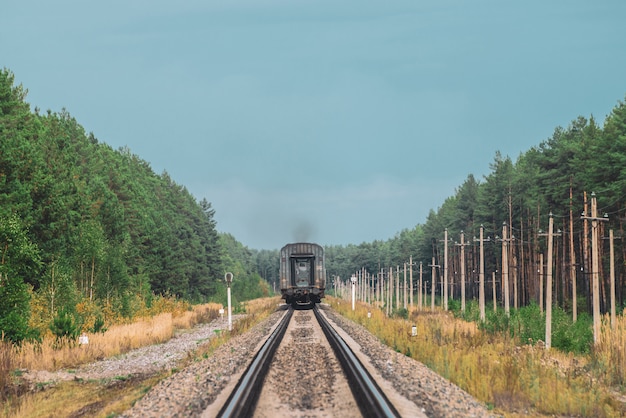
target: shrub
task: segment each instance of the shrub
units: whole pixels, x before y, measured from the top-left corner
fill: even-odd
[[[393,314],[393,316],[399,318],[408,319],[409,312],[408,311],[406,308],[397,308],[399,309],[394,309]]]
[[[93,333],[99,333],[97,332],[105,333],[107,329],[108,328],[104,327],[105,323],[104,319],[99,315],[95,318],[93,327],[89,330]]]
[[[467,321],[478,322],[479,328],[493,335],[505,333],[517,339],[521,344],[534,343],[545,338],[545,313],[540,310],[537,304],[522,307],[517,310],[512,309],[508,316],[501,307],[495,312],[491,309],[486,309],[486,317],[484,322],[480,322],[478,304],[473,301],[466,305],[466,309],[464,313],[458,310],[454,311],[455,316]],[[554,306],[552,310],[552,347],[562,351],[583,354],[589,353],[593,342],[592,318],[587,314],[582,312],[578,317],[577,322],[574,323],[570,314],[560,307]]]
[[[494,334],[502,333],[510,331],[510,317],[506,315],[503,309],[499,309],[495,312],[491,310],[486,310],[485,322],[479,323],[479,327],[489,333]]]
[[[512,311],[513,318],[512,322],[513,334],[518,337],[521,343],[533,343],[545,339],[545,315],[541,311],[537,304],[531,304],[516,311]]]
[[[583,353],[589,353],[593,342],[592,318],[588,314],[584,313],[578,316],[577,321],[574,323],[571,316],[560,308],[553,309],[552,346],[564,352]]]
[[[50,325],[50,329],[55,336],[58,347],[64,343],[74,343],[77,339],[80,333],[81,328],[74,316],[66,310],[64,309],[59,311],[53,320],[52,324]]]
[[[450,299],[448,303],[448,306],[449,310],[456,314],[458,312],[460,312],[461,308],[461,301],[456,299]]]

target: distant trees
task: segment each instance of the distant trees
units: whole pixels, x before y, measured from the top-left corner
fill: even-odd
[[[460,247],[458,243],[462,230],[469,245],[465,250],[466,290],[469,297],[477,297],[479,260],[477,235],[482,224],[489,241],[485,242],[486,301],[492,301],[494,287],[497,304],[504,306],[503,291],[508,284],[511,305],[515,307],[539,302],[546,290],[545,285],[547,240],[545,236],[549,218],[553,213],[555,228],[553,275],[554,304],[575,314],[577,307],[591,313],[591,226],[581,215],[584,211],[589,217],[591,193],[595,191],[600,215],[607,214],[608,222],[600,223],[599,253],[601,257],[599,295],[602,312],[609,311],[610,299],[608,229],[616,230],[615,235],[623,237],[626,204],[626,104],[620,101],[600,128],[594,118],[577,117],[567,128],[557,127],[551,137],[519,156],[516,161],[496,151],[490,173],[480,181],[469,175],[464,183],[436,210],[431,210],[425,222],[412,229],[403,230],[390,240],[379,243],[327,247],[327,268],[331,277],[340,276],[344,280],[363,267],[372,273],[401,265],[412,255],[415,267],[421,262],[426,266],[435,258],[435,277],[431,277],[431,268],[423,270],[428,289],[435,283],[437,297],[444,295],[439,284],[443,268],[444,230],[448,229],[450,258],[448,267],[451,280],[450,298],[460,298]],[[615,240],[616,297],[618,305],[623,307],[626,294],[624,283],[626,248],[622,240]],[[503,277],[503,261],[508,264],[507,275]],[[502,237],[503,225],[507,225],[507,237]],[[502,257],[503,247],[507,252],[507,257]]]

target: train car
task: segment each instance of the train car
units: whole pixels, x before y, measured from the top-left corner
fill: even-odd
[[[326,280],[326,274],[324,262],[324,251],[322,246],[312,243],[292,243],[284,246],[280,252],[280,285],[282,298],[288,304],[294,305],[319,303],[324,296]]]

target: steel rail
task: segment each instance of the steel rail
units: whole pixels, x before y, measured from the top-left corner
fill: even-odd
[[[350,385],[351,390],[364,417],[400,417],[400,415],[394,406],[390,402],[365,368],[350,348],[320,312],[316,305],[314,312],[342,367]]]
[[[252,362],[235,387],[235,388],[218,414],[217,417],[250,417],[258,401],[265,376],[275,353],[284,335],[290,320],[293,313],[293,308],[289,308],[279,324],[272,333],[255,356]]]

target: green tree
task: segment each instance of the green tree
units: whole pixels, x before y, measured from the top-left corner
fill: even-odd
[[[29,276],[39,270],[40,260],[38,248],[28,240],[26,230],[16,216],[7,218],[0,218],[0,333],[4,333],[5,337],[12,341],[17,342],[34,336],[33,331],[29,329],[28,324],[30,313],[30,298],[29,287],[22,278]]]

